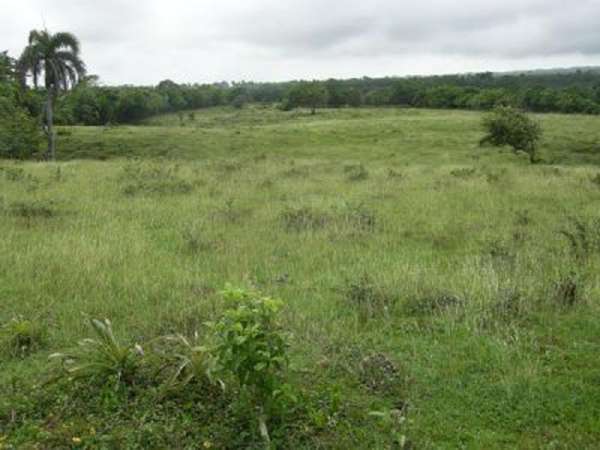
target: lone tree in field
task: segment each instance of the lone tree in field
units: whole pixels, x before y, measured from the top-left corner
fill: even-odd
[[[328,99],[328,92],[325,86],[321,83],[317,81],[311,82],[300,82],[291,88],[287,95],[286,106],[288,109],[292,109],[300,107],[306,107],[311,109],[311,114],[316,114],[316,108],[327,105]]]
[[[515,152],[522,151],[528,154],[531,163],[537,162],[537,149],[539,141],[542,136],[542,130],[539,124],[527,116],[524,112],[509,106],[500,106],[496,108],[483,119],[483,127],[487,133],[485,137],[480,141],[480,145],[490,144],[494,146],[511,146]]]
[[[47,99],[45,105],[48,145],[47,158],[54,160],[56,155],[55,136],[53,125],[53,114],[54,102],[61,91],[67,91],[75,85],[86,73],[85,65],[80,57],[80,47],[78,39],[71,33],[61,32],[53,34],[45,30],[40,31],[34,30],[29,34],[28,45],[24,50],[17,64],[23,84],[26,84],[27,75],[32,75],[34,87],[37,89],[39,80],[43,76]]]

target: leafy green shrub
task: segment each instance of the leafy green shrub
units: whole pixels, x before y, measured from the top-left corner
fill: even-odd
[[[595,185],[599,187],[600,187],[600,173],[597,173],[595,176],[590,178],[590,181]]]
[[[539,141],[542,136],[542,130],[539,124],[528,117],[524,112],[509,106],[499,106],[483,118],[483,126],[487,134],[480,142],[480,145],[490,144],[494,146],[511,146],[515,152],[522,151],[528,154],[531,163],[537,162],[537,149]]]
[[[25,319],[21,317],[13,319],[0,327],[0,353],[4,354],[10,357],[24,357],[38,350],[44,346],[46,341],[46,332],[45,328],[35,321]]]
[[[240,289],[228,288],[222,293],[228,307],[220,320],[210,325],[217,338],[216,353],[223,368],[233,374],[242,390],[259,409],[259,428],[262,436],[267,442],[270,440],[267,427],[267,420],[290,388],[284,383],[284,376],[288,363],[287,349],[288,349],[287,337],[278,321],[278,315],[283,304],[280,300],[263,296],[257,292]]]
[[[127,385],[133,383],[135,375],[140,365],[140,359],[144,353],[141,347],[137,345],[131,347],[120,344],[114,336],[111,323],[108,319],[101,320],[95,319],[90,319],[89,324],[96,335],[95,339],[88,338],[81,341],[77,350],[70,353],[56,353],[50,356],[50,359],[59,360],[66,375],[70,380],[82,380],[97,381],[104,384],[109,381],[115,383],[115,388],[119,387],[122,383]]]
[[[0,158],[21,159],[25,159],[30,158],[39,152],[42,141],[42,137],[39,125],[29,114],[20,108],[16,107],[4,112],[0,107]]]

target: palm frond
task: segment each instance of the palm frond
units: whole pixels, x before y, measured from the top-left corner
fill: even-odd
[[[73,54],[78,55],[80,51],[80,45],[79,41],[75,35],[71,33],[65,32],[59,32],[51,35],[49,46],[53,53],[58,51],[61,49],[70,49]]]

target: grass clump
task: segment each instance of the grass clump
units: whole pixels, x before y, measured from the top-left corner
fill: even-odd
[[[46,200],[37,199],[33,200],[24,200],[15,202],[10,205],[8,209],[9,212],[12,216],[24,219],[30,222],[36,219],[48,219],[56,216],[57,212],[55,202],[51,200]]]
[[[348,165],[344,167],[344,171],[346,175],[346,179],[351,182],[356,182],[363,181],[369,178],[369,172],[366,167],[362,163],[357,165]]]
[[[445,291],[441,291],[437,292],[433,292],[422,296],[414,296],[408,299],[404,305],[404,310],[408,315],[415,316],[427,316],[442,313],[446,311],[455,310],[464,307],[466,303],[464,299],[454,293]]]
[[[455,169],[450,172],[450,175],[457,178],[463,179],[467,179],[472,178],[477,174],[477,170],[474,168],[458,168],[460,169]]]
[[[96,336],[95,338],[88,338],[81,341],[77,350],[67,353],[54,353],[49,358],[60,361],[63,373],[70,380],[86,380],[92,382],[98,382],[102,385],[113,382],[116,389],[123,385],[131,385],[140,366],[140,360],[144,353],[142,348],[138,345],[132,346],[123,345],[118,342],[114,335],[111,322],[107,319],[102,320],[90,319],[89,323]]]
[[[182,231],[181,236],[183,243],[184,252],[191,254],[196,254],[206,252],[214,249],[215,245],[213,242],[206,238],[205,234],[204,227],[197,225],[192,225],[187,227]]]
[[[554,283],[554,298],[557,305],[565,308],[569,308],[574,306],[582,301],[583,281],[583,277],[575,271],[571,271],[571,272]]]
[[[579,261],[587,260],[590,256],[600,251],[600,218],[596,218],[588,219],[580,217],[570,217],[568,226],[560,230],[560,234],[566,238],[573,256]]]
[[[364,273],[355,279],[348,279],[342,290],[346,305],[356,312],[361,321],[365,322],[377,318],[386,317],[390,315],[392,309],[395,305],[397,299],[395,295],[387,289],[376,283],[368,273]]]
[[[191,340],[180,334],[165,337],[161,340],[163,344],[158,351],[162,360],[161,366],[170,369],[170,375],[165,385],[165,389],[175,389],[182,390],[192,383],[195,385],[194,389],[204,391],[219,385],[224,389],[226,384],[218,376],[220,368],[218,360],[214,354],[214,350],[208,345],[202,345],[197,332]]]
[[[23,358],[43,348],[46,344],[47,337],[46,328],[36,320],[29,320],[22,317],[17,317],[0,326],[0,354],[13,358]]]
[[[156,163],[131,162],[124,167],[121,176],[121,180],[123,184],[122,191],[126,196],[145,195],[164,195],[187,194],[193,190],[193,185],[189,182],[178,175],[179,167],[175,165],[171,165]]]
[[[376,228],[377,222],[377,218],[376,214],[362,203],[356,204],[345,202],[342,208],[339,209],[336,218],[344,225],[350,227],[350,228],[359,232],[373,232]]]
[[[282,212],[280,216],[280,219],[286,231],[291,232],[314,231],[324,228],[332,220],[327,214],[309,207],[299,207],[297,208],[289,208]]]

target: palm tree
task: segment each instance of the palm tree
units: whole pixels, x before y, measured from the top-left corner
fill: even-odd
[[[60,91],[67,91],[75,85],[86,73],[85,65],[80,58],[80,47],[78,39],[71,33],[61,32],[53,34],[45,30],[40,31],[34,30],[29,34],[28,45],[24,50],[18,62],[18,69],[24,85],[28,75],[32,75],[34,87],[37,88],[39,79],[43,76],[47,97],[45,108],[46,116],[46,133],[48,137],[48,151],[46,157],[55,160],[55,136],[53,126],[53,103]]]

